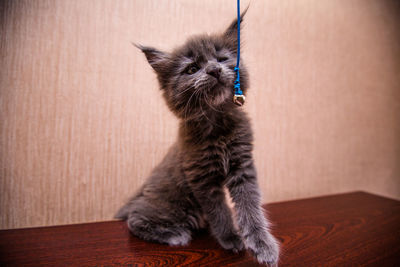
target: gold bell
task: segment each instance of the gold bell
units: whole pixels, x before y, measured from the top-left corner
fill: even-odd
[[[241,106],[244,104],[245,100],[245,96],[243,95],[239,95],[235,94],[233,98],[233,101],[236,105]]]

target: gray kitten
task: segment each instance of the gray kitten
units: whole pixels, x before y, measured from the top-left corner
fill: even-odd
[[[154,170],[141,188],[117,214],[116,218],[127,220],[128,227],[133,234],[145,240],[175,245],[185,245],[189,243],[193,231],[207,226],[222,247],[236,252],[242,250],[244,246],[252,252],[260,263],[274,264],[278,261],[279,249],[278,241],[268,232],[268,223],[261,207],[260,191],[257,183],[256,172],[252,156],[253,138],[249,120],[244,111],[233,103],[236,57],[237,53],[237,19],[229,27],[222,35],[197,36],[190,39],[182,46],[170,53],[166,53],[150,47],[139,46],[157,75],[163,95],[169,108],[180,120],[178,139],[161,162]],[[240,73],[242,90],[245,94],[248,87],[248,76],[245,66],[241,64]],[[236,225],[232,214],[225,201],[224,186],[228,189],[234,205]]]

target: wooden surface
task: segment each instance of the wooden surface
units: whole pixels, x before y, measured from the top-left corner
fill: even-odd
[[[274,233],[282,243],[281,266],[400,266],[400,202],[360,192],[346,194],[278,203],[267,205],[271,220],[275,223]],[[164,245],[145,242],[131,235],[124,222],[113,221],[98,223],[0,231],[0,266],[9,266],[47,265],[54,266],[109,266],[113,265],[142,266],[187,266],[258,266],[246,252],[234,254],[222,249],[206,231],[196,234],[188,247],[171,247]]]
[[[55,225],[110,220],[119,207],[139,188],[154,166],[160,161],[176,138],[177,121],[167,109],[158,88],[156,76],[140,51],[131,45],[131,41],[168,50],[183,43],[192,34],[222,32],[236,15],[236,2],[232,0],[173,0],[0,0],[0,229]],[[241,0],[242,9],[251,2],[244,22],[242,56],[249,69],[251,86],[244,108],[249,112],[255,135],[255,161],[265,202],[277,201],[358,190],[364,190],[400,199],[400,0],[301,0],[293,1],[271,0]]]

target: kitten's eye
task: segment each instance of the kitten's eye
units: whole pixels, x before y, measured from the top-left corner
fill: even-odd
[[[186,72],[188,74],[193,74],[197,72],[198,71],[198,67],[194,65],[193,65],[189,67]]]
[[[218,57],[217,60],[219,62],[223,62],[228,60],[228,58],[226,57]]]

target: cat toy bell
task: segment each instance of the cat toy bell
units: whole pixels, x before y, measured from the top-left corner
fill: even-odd
[[[240,88],[239,72],[239,68],[237,66],[235,69],[237,72],[237,79],[236,79],[234,84],[235,91],[233,99],[233,101],[236,105],[241,106],[244,104],[245,100],[245,95],[244,97],[243,93]]]
[[[245,96],[243,95],[239,95],[235,94],[233,100],[236,105],[241,106],[244,104],[245,100]]]

